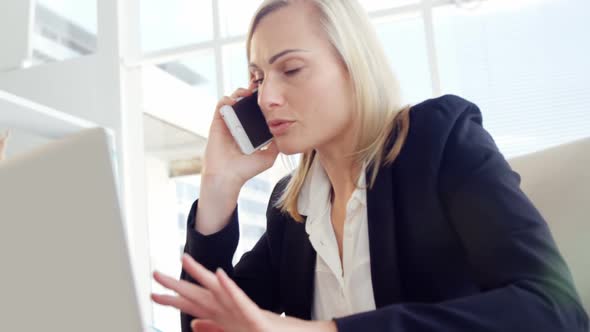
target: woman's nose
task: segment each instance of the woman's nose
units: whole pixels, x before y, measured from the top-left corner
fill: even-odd
[[[284,104],[284,97],[280,87],[277,85],[273,85],[272,82],[265,80],[262,85],[258,89],[258,102],[263,111],[267,112],[271,112],[276,109],[280,107]]]

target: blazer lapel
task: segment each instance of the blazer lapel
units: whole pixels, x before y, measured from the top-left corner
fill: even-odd
[[[395,225],[394,200],[393,181],[390,167],[382,167],[379,171],[374,186],[367,190],[367,207],[369,240],[370,244],[371,274],[375,303],[377,308],[401,301],[400,275],[398,266],[396,232]],[[370,179],[368,172],[365,178]]]
[[[305,228],[305,222],[298,223],[289,219],[286,223],[285,235],[283,245],[284,258],[282,262],[281,274],[283,275],[281,288],[283,296],[284,309],[287,315],[309,320],[311,319],[311,311],[314,287],[314,274],[316,259],[316,253],[312,246]]]

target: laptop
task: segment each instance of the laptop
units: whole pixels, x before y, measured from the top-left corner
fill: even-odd
[[[138,305],[111,159],[108,134],[103,128],[89,129],[8,160],[0,161],[0,331],[54,331],[67,332],[144,331]]]

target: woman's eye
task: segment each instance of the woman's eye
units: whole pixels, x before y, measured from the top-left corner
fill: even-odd
[[[263,78],[258,78],[260,79],[255,79],[252,81],[256,84],[262,84],[263,80]]]
[[[290,70],[283,72],[288,76],[292,76],[296,74],[300,71],[301,68],[298,68]]]

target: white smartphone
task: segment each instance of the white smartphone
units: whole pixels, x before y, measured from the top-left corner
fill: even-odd
[[[233,106],[225,105],[220,109],[220,113],[227,127],[243,153],[249,155],[265,146],[271,141],[273,137],[270,131],[263,114],[257,102],[257,90],[252,95],[239,99]]]

